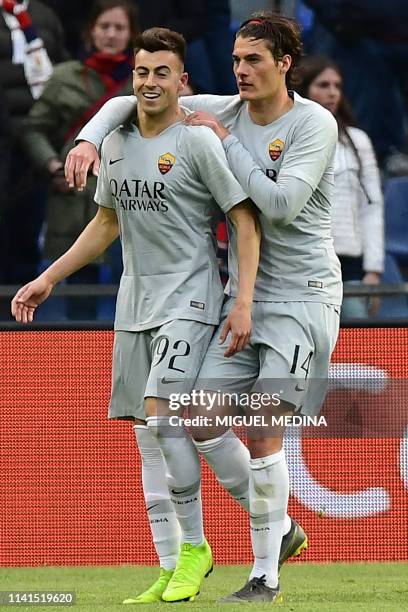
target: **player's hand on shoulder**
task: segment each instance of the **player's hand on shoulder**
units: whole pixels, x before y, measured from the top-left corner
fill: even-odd
[[[224,354],[225,357],[231,357],[245,348],[250,340],[252,323],[251,312],[251,306],[235,303],[226,320],[220,336],[220,344],[222,344],[226,341],[229,334],[231,334],[231,338],[227,349]]]
[[[197,126],[206,126],[213,130],[218,137],[222,140],[228,136],[229,132],[224,126],[217,118],[217,117],[209,113],[202,111],[195,111],[187,116],[184,122],[186,125]]]
[[[52,290],[54,285],[49,281],[45,275],[41,275],[18,290],[11,303],[11,312],[16,321],[22,323],[29,323],[33,321],[35,309],[48,297]]]
[[[82,141],[70,151],[65,162],[65,177],[68,184],[69,188],[77,188],[79,192],[84,189],[86,185],[88,172],[92,169],[92,173],[97,177],[99,173],[100,161],[97,149],[92,143],[86,141]]]

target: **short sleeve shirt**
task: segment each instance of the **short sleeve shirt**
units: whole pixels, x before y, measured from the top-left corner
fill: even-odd
[[[216,325],[219,321],[223,291],[219,276],[215,242],[212,230],[217,213],[228,211],[247,197],[228,167],[224,150],[219,140],[211,130],[205,127],[190,127],[180,123],[173,124],[154,138],[143,138],[135,125],[130,122],[111,133],[103,142],[101,165],[95,199],[99,205],[114,208],[118,216],[124,267],[118,295],[115,322],[115,330],[139,331],[160,326],[169,320],[183,318]]]

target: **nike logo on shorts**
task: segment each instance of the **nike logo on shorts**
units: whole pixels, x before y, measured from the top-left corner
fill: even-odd
[[[149,511],[158,506],[160,504],[155,504],[153,505],[148,507],[147,510],[148,511]]]
[[[176,491],[173,489],[171,489],[171,493],[174,495],[181,495],[187,493],[190,489],[190,487],[185,490],[181,491]]]
[[[161,382],[163,384],[167,384],[183,382],[181,380],[171,379],[166,379],[166,377],[162,377]]]
[[[109,160],[109,165],[112,165],[118,162],[123,160],[125,158],[118,158],[120,159],[113,160]]]
[[[306,391],[305,390],[305,388],[300,386],[297,384],[296,383],[295,390],[295,391],[300,392]]]

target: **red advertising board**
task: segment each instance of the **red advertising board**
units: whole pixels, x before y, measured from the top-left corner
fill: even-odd
[[[97,331],[79,332],[12,331],[0,333],[1,426],[0,493],[0,566],[135,564],[156,563],[141,491],[139,462],[131,425],[123,422],[108,422],[106,416],[110,387],[112,332]],[[319,437],[305,435],[300,428],[287,447],[292,489],[289,512],[300,521],[309,535],[310,547],[302,561],[383,561],[408,559],[408,404],[404,389],[408,371],[408,329],[342,329],[333,362],[347,382],[330,390],[323,414],[354,425],[353,435],[331,435],[330,427]],[[206,533],[219,563],[248,563],[251,558],[247,516],[221,489],[203,465],[203,491]],[[354,381],[364,378],[378,378],[378,385],[368,389]]]

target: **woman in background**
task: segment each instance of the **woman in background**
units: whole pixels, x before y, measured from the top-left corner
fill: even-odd
[[[372,144],[366,133],[355,126],[351,110],[342,92],[342,78],[339,68],[328,57],[310,56],[303,59],[298,72],[298,85],[296,89],[299,94],[320,104],[329,110],[337,120],[339,131],[339,137],[335,159],[335,186],[332,210],[332,232],[335,249],[341,263],[343,279],[345,283],[361,283],[374,286],[380,283],[384,262],[383,213],[383,199],[379,172]],[[376,315],[379,305],[379,300],[375,299],[347,298],[343,301],[342,316],[346,318],[359,318]]]
[[[134,5],[126,0],[97,0],[92,7],[89,22],[84,34],[86,53],[81,61],[70,61],[57,65],[41,96],[33,106],[24,124],[25,131],[23,135],[25,145],[32,162],[49,177],[48,213],[46,221],[44,253],[45,260],[55,260],[67,250],[96,213],[97,206],[94,202],[96,179],[91,177],[85,190],[80,193],[68,190],[63,170],[66,155],[74,143],[74,138],[82,127],[108,99],[114,96],[132,94],[133,43],[138,31]],[[83,300],[79,304],[83,306],[77,310],[74,300],[68,300],[68,318],[93,319],[96,313],[95,303],[89,303],[86,311]],[[95,283],[99,281],[99,266],[96,262],[71,276],[70,283],[86,282]]]

